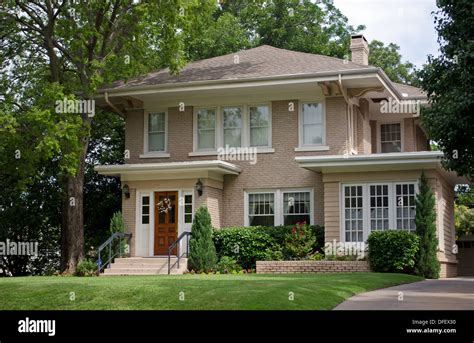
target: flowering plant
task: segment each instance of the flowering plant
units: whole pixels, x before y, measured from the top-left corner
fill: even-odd
[[[285,250],[287,251],[288,255],[296,259],[303,259],[308,257],[312,252],[313,246],[316,239],[313,232],[310,227],[306,222],[298,222],[285,237]]]

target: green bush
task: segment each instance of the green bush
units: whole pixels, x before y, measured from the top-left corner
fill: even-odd
[[[190,252],[188,262],[189,269],[198,272],[208,272],[214,269],[217,260],[216,251],[212,238],[212,231],[211,218],[207,208],[203,206],[197,210],[194,217],[191,231],[193,232],[189,244]]]
[[[233,258],[245,269],[255,268],[256,262],[258,260],[265,260],[268,253],[274,249],[279,249],[275,245],[270,235],[263,230],[259,230],[253,227],[234,227],[215,230],[214,232],[213,239],[219,259],[224,256],[229,256]]]
[[[295,226],[281,226],[271,227],[258,226],[254,227],[235,227],[218,229],[214,230],[213,238],[218,257],[227,256],[233,257],[244,269],[254,268],[257,260],[275,260],[294,259],[295,257],[289,255],[285,248],[285,238]],[[311,251],[315,251],[324,247],[324,227],[320,226],[308,226],[315,238]]]
[[[306,258],[313,252],[313,248],[316,240],[313,232],[309,226],[305,223],[297,223],[285,236],[285,250],[290,258],[295,259],[302,259]]]
[[[239,272],[243,269],[242,268],[237,262],[234,258],[227,256],[222,256],[216,266],[216,270],[220,273],[226,274],[227,273]]]
[[[414,271],[416,257],[419,247],[419,238],[416,234],[401,230],[390,230],[386,231],[375,231],[370,234],[367,242],[369,247],[368,252],[368,259],[372,270],[376,272],[411,273]]]
[[[96,276],[98,267],[96,263],[94,261],[90,260],[84,260],[80,262],[79,262],[76,269],[76,276]]]

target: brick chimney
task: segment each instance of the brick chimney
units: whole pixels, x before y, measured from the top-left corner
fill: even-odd
[[[351,49],[351,58],[352,62],[364,65],[368,65],[369,50],[368,43],[364,36],[360,34],[358,35],[352,35],[351,38],[350,51]]]

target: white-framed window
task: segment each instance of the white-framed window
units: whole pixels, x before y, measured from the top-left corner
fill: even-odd
[[[311,219],[311,194],[309,191],[287,192],[283,191],[283,225],[290,225],[294,224],[298,222],[303,222],[310,223]]]
[[[250,142],[249,146],[254,147],[270,147],[271,131],[270,113],[270,109],[268,105],[253,105],[249,106],[250,134]]]
[[[209,154],[217,152],[218,147],[244,147],[271,148],[271,108],[270,104],[263,104],[248,105],[224,106],[195,108],[194,113],[194,154]]]
[[[223,126],[223,146],[236,147],[242,147],[242,122],[243,124],[242,113],[243,115],[242,107],[236,106],[222,108]]]
[[[146,145],[145,143],[146,152],[167,152],[167,111],[159,111],[157,112],[151,112],[146,115],[147,117],[145,123],[145,130],[146,134],[145,139]]]
[[[350,242],[360,242],[364,241],[363,228],[363,204],[364,206],[363,197],[363,185],[351,185],[349,186],[344,186],[343,194],[344,210],[343,212],[344,224],[345,241]]]
[[[196,126],[197,130],[196,137],[197,142],[196,143],[197,150],[201,151],[210,150],[216,150],[216,138],[217,116],[215,108],[200,108],[196,110]]]
[[[396,206],[396,229],[407,229],[410,231],[416,231],[415,220],[415,211],[416,213],[415,200],[416,194],[415,185],[410,183],[395,184]]]
[[[183,207],[184,215],[184,223],[187,224],[192,224],[193,218],[193,194],[190,192],[184,192],[183,195],[183,201],[184,209]]]
[[[415,231],[415,198],[418,191],[418,187],[417,182],[374,182],[376,183],[353,184],[341,184],[341,217],[342,221],[341,230],[341,237],[347,242],[358,242],[365,241],[372,231],[389,230],[393,229]]]
[[[401,123],[381,123],[380,126],[380,144],[381,152],[383,153],[402,152],[402,130]]]
[[[369,195],[370,217],[370,231],[385,230],[389,230],[389,184],[379,184],[377,185],[369,185]]]
[[[303,102],[300,107],[299,124],[299,143],[300,147],[321,146],[325,144],[325,110],[323,102]]]
[[[250,193],[248,196],[248,218],[250,226],[274,226],[275,222],[275,193]]]
[[[150,222],[150,198],[148,195],[144,195],[141,199],[142,199],[141,206],[141,224],[149,224]]]
[[[271,190],[264,190],[246,191],[244,198],[244,209],[245,216],[244,221],[246,226],[256,226],[260,225],[265,226],[292,225],[298,222],[305,222],[309,224],[314,224],[314,194],[312,189],[275,189]]]

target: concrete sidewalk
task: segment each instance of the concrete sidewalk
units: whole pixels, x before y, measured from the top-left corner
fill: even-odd
[[[377,290],[354,296],[335,307],[334,310],[474,310],[474,278],[470,277],[460,277],[456,278],[433,280],[429,280]]]

